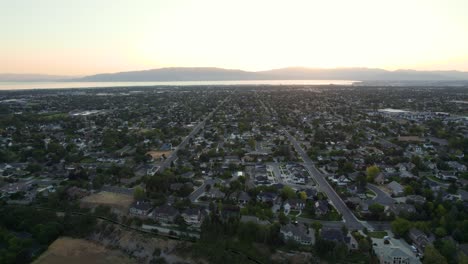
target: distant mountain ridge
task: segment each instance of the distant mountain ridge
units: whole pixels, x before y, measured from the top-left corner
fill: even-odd
[[[468,72],[452,71],[428,71],[402,70],[390,71],[381,69],[361,68],[350,68],[320,69],[296,67],[285,68],[254,72],[250,71],[237,70],[207,67],[195,68],[178,67],[176,68],[165,68],[140,71],[133,71],[92,75],[77,79],[77,81],[178,81],[220,81],[224,80],[228,81],[245,80],[349,80],[364,81],[387,80],[393,81],[398,80],[410,81],[415,80],[468,80]]]
[[[112,73],[105,73],[76,78],[60,76],[40,75],[0,74],[0,81],[66,81],[89,82],[118,82],[163,81],[167,82],[174,81],[227,81],[250,80],[345,80],[368,81],[449,81],[468,80],[468,72],[454,71],[433,71],[399,70],[392,71],[373,68],[336,68],[330,69],[295,67],[283,68],[264,71],[246,71],[234,69],[227,69],[211,67],[174,67],[136,71],[131,71]]]

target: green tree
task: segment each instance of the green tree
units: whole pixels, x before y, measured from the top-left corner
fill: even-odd
[[[300,199],[304,200],[304,202],[307,198],[307,194],[303,191],[299,192]]]
[[[318,234],[320,230],[321,230],[323,225],[319,222],[317,221],[313,221],[311,225],[315,232]]]
[[[404,187],[404,191],[405,195],[409,195],[414,194],[414,190],[412,186],[408,185]]]
[[[248,142],[249,146],[253,149],[255,148],[256,144],[256,142],[254,138],[250,138]]]
[[[281,195],[284,200],[289,199],[291,199],[296,198],[296,194],[294,190],[290,187],[288,186],[284,186],[282,190]]]
[[[447,261],[444,256],[440,254],[434,246],[430,245],[429,245],[425,247],[424,255],[423,264],[447,264]]]
[[[283,211],[281,211],[278,216],[278,221],[279,219],[280,224],[284,225],[288,223],[289,223],[289,218],[285,215]]]
[[[461,264],[468,264],[468,256],[467,256],[462,252],[460,252],[458,256],[458,263]]]
[[[371,245],[368,240],[364,237],[363,237],[359,239],[358,244],[359,250],[364,253],[369,253],[371,248]]]
[[[403,218],[401,218],[397,217],[391,224],[392,230],[397,236],[401,237],[405,236],[411,227],[411,222]]]
[[[379,215],[383,213],[385,208],[384,207],[384,206],[378,203],[373,203],[375,204],[370,205],[368,208],[370,212],[374,215]]]
[[[367,167],[366,171],[367,179],[368,182],[373,182],[375,177],[380,173],[380,168],[375,165]]]
[[[449,263],[456,263],[457,247],[455,243],[451,240],[443,240],[440,246],[441,247],[438,247],[440,253],[446,258]]]
[[[134,199],[137,200],[141,200],[145,198],[146,197],[146,193],[145,193],[144,189],[139,186],[134,189]]]

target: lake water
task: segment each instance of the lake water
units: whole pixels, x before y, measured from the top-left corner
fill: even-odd
[[[0,90],[36,89],[49,89],[72,88],[84,88],[107,87],[122,87],[145,86],[186,86],[209,85],[328,85],[332,84],[337,85],[351,85],[357,81],[350,80],[244,80],[240,81],[185,81],[163,82],[0,82]]]

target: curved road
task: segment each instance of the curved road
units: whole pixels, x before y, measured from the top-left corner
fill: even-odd
[[[376,197],[373,198],[374,201],[382,205],[387,206],[388,206],[395,203],[395,200],[390,196],[375,185],[373,184],[368,183],[367,186],[369,189],[375,193],[376,193]]]

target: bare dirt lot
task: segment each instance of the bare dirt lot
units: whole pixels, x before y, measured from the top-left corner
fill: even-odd
[[[154,160],[156,160],[160,159],[163,155],[167,158],[172,152],[173,151],[163,151],[153,150],[146,153],[147,154],[151,155]]]
[[[83,263],[90,264],[104,264],[108,263],[119,264],[136,264],[137,262],[130,258],[120,251],[108,249],[99,244],[82,239],[75,239],[67,237],[61,237],[56,240],[49,246],[48,250],[41,255],[37,260],[32,263],[37,264],[61,264],[65,263],[70,264],[79,264]]]
[[[100,232],[95,233],[88,238],[108,248],[116,249],[126,254],[139,263],[144,264],[148,264],[155,260],[155,259],[162,258],[168,263],[183,263],[187,264],[194,263],[206,263],[202,260],[195,261],[190,258],[190,253],[185,250],[192,243],[155,237],[151,235],[143,234],[132,231],[126,230],[114,225],[101,223],[99,228]]]
[[[111,192],[101,191],[101,192],[84,197],[81,201],[81,205],[84,207],[95,207],[99,205],[105,205],[123,212],[126,212],[129,208],[134,199],[133,196],[124,194],[115,193]]]

